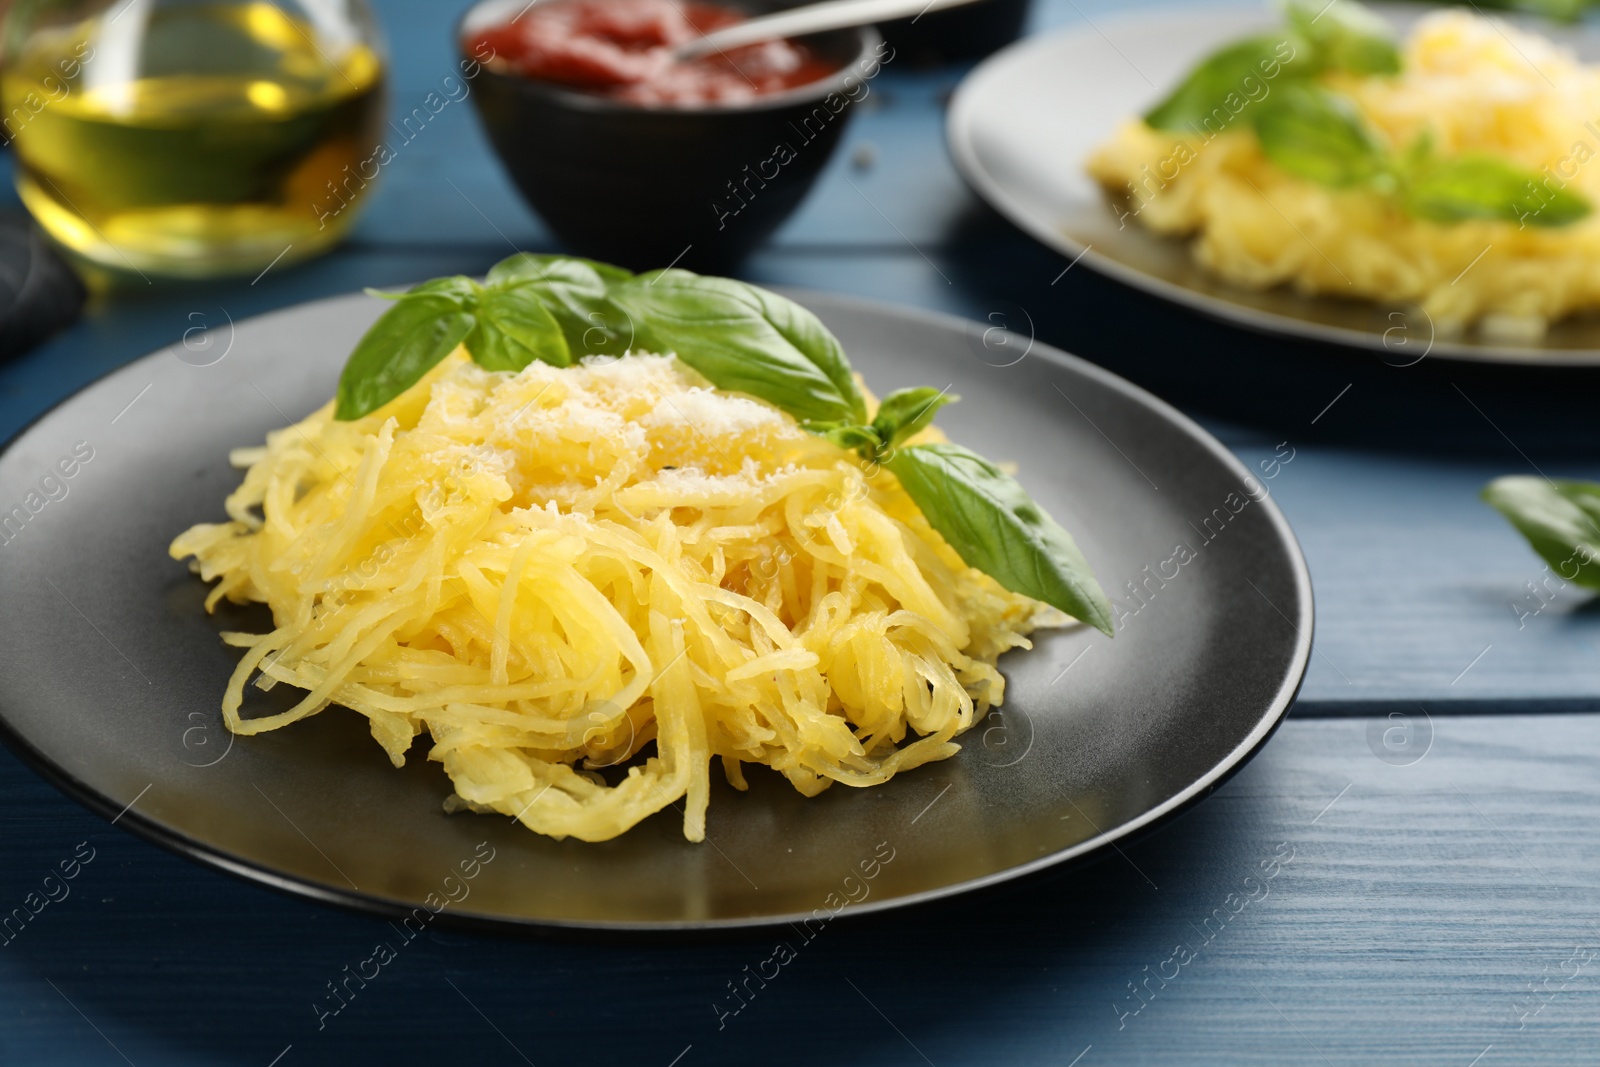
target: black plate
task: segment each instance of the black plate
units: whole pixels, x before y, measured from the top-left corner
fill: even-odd
[[[796,294],[836,331],[875,390],[918,384],[950,385],[964,399],[940,417],[951,436],[998,460],[1014,459],[1033,494],[1072,530],[1106,586],[1130,610],[1114,642],[1081,627],[1041,635],[1035,650],[1006,657],[1007,705],[967,735],[963,753],[870,790],[835,789],[807,801],[775,774],[753,767],[748,795],[715,785],[705,844],[688,844],[671,809],[604,845],[543,839],[500,817],[443,814],[449,781],[418,745],[404,770],[393,770],[357,715],[336,708],[280,732],[232,740],[220,722],[219,698],[239,655],[218,640],[219,629],[266,625],[254,611],[211,620],[201,610],[205,587],[165,553],[170,539],[193,522],[221,520],[221,500],[239,481],[225,457],[329,397],[346,353],[383,305],[362,295],[326,300],[258,318],[150,355],[100,380],[38,420],[0,455],[0,518],[15,505],[28,517],[0,548],[0,715],[8,742],[66,791],[133,831],[206,863],[320,899],[398,913],[453,892],[446,916],[491,924],[645,929],[723,927],[795,921],[842,906],[862,912],[960,892],[1093,853],[1204,796],[1260,748],[1287,710],[1307,666],[1313,614],[1308,573],[1290,529],[1262,488],[1220,444],[1144,391],[1070,355],[958,320],[817,294]],[[495,857],[468,883],[460,880],[482,841]]]
[[[1446,338],[1422,309],[1331,297],[1304,297],[1286,286],[1256,291],[1231,284],[1194,262],[1189,242],[1158,236],[1135,222],[1125,222],[1084,167],[1094,149],[1111,138],[1120,124],[1158,102],[1201,58],[1222,44],[1282,25],[1278,9],[1264,4],[1206,9],[1156,9],[1122,15],[1023,40],[980,64],[961,84],[948,110],[947,137],[955,165],[976,193],[1019,228],[1066,257],[1134,287],[1226,322],[1271,335],[1295,337],[1380,353],[1391,364],[1404,367],[1425,358],[1518,366],[1600,367],[1600,314],[1590,313],[1561,320],[1537,343],[1505,343],[1471,333]],[[1511,16],[1511,22],[1558,41],[1588,63],[1600,62],[1600,31]],[[1374,5],[1402,35],[1429,9],[1421,6]]]

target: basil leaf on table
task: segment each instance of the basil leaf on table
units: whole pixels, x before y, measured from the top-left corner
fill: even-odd
[[[1162,101],[1144,115],[1146,123],[1156,129],[1201,133],[1209,120],[1226,128],[1266,84],[1283,74],[1287,65],[1298,62],[1304,64],[1305,42],[1292,32],[1253,37],[1228,45],[1207,57]]]
[[[610,288],[634,276],[629,271],[603,263],[574,257],[521,253],[497,263],[486,275],[487,289],[525,288],[538,295],[560,326],[573,359],[591,355],[623,355],[631,348],[634,337],[627,316],[609,301]]]
[[[928,426],[942,407],[960,398],[929,386],[897,390],[886,396],[880,404],[871,427],[881,440],[884,447],[891,449]]]
[[[537,294],[530,287],[488,288],[479,297],[476,308],[476,327],[465,339],[464,343],[475,362],[487,369],[519,371],[536,360],[560,367],[571,366],[572,359],[568,341],[557,321]]]
[[[968,565],[987,573],[1007,589],[1043,601],[1112,636],[1113,631],[1111,605],[1072,538],[1032,500],[1018,482],[981,457],[955,444],[913,445],[897,451],[886,463],[927,519]]]
[[[1497,478],[1483,490],[1482,498],[1503,514],[1562,579],[1590,589],[1600,589],[1600,483],[1571,480],[1547,480],[1541,477],[1517,476]]]
[[[1405,202],[1407,212],[1417,218],[1446,223],[1475,219],[1518,221],[1541,227],[1562,227],[1587,216],[1592,209],[1587,199],[1568,190],[1544,188],[1545,197],[1536,189],[1537,176],[1502,160],[1483,156],[1465,156],[1448,159],[1425,158],[1410,165],[1405,175]]]
[[[781,296],[738,281],[671,269],[637,276],[611,287],[611,300],[631,317],[636,332],[635,349],[672,353],[721,389],[744,393],[768,401],[804,423],[864,423],[866,406],[839,342],[812,313]]]
[[[335,419],[352,420],[373,412],[411,387],[467,337],[476,325],[475,315],[463,309],[458,300],[436,292],[405,296],[387,310],[358,342],[341,375],[337,390]]]
[[[1401,70],[1401,55],[1387,22],[1364,6],[1351,0],[1290,0],[1286,10],[1290,24],[1311,46],[1313,65],[1320,70],[1337,70],[1360,74],[1394,74]]]

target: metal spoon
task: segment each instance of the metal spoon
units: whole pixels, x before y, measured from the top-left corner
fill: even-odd
[[[677,61],[692,60],[703,56],[765,41],[863,25],[922,14],[970,3],[975,0],[824,0],[819,2],[754,18],[708,34],[674,48],[671,57]]]

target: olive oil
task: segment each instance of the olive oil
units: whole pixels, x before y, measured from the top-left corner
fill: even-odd
[[[357,203],[328,194],[372,150],[383,117],[382,64],[372,47],[352,40],[334,48],[309,25],[267,2],[127,6],[115,25],[108,16],[34,35],[0,78],[0,135],[15,144],[18,192],[37,220],[61,245],[112,270],[191,276],[260,270],[279,259],[299,259],[331,245],[351,225]]]

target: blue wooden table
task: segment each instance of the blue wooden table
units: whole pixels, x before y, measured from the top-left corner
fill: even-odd
[[[1497,473],[1597,474],[1600,462],[1583,383],[1381,361],[1238,333],[1122,291],[1025,240],[966,192],[943,151],[943,105],[963,70],[886,70],[812,198],[745,271],[755,281],[836,290],[1006,322],[1128,375],[1197,416],[1248,462],[1293,450],[1271,489],[1304,543],[1318,595],[1317,653],[1295,714],[1257,760],[1195,812],[1103,863],[959,901],[828,929],[735,1015],[719,1014],[729,984],[772,953],[775,934],[695,944],[536,941],[432,930],[337,1015],[318,1019],[328,984],[391,932],[385,923],[271,893],[137,842],[60,795],[7,754],[0,754],[0,911],[22,903],[63,860],[81,864],[70,891],[0,949],[0,1064],[26,1064],[605,1063],[1054,1064],[1432,1064],[1593,1063],[1600,1032],[1600,611],[1557,581],[1475,493]],[[0,373],[0,438],[104,371],[179,338],[185,329],[359,288],[482,269],[514,248],[553,247],[495,165],[467,103],[451,103],[399,155],[349,243],[325,259],[244,281],[126,293],[97,301],[83,321]],[[460,5],[394,0],[379,5],[392,40],[395,109],[408,110],[453,69],[448,30]],[[1113,17],[1110,0],[1042,0],[1037,29]]]

